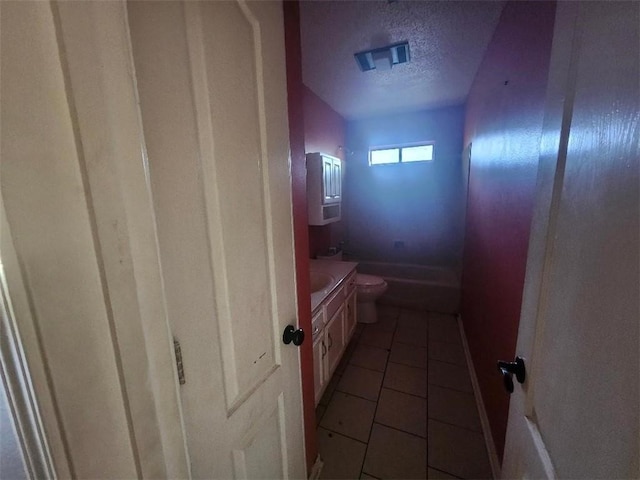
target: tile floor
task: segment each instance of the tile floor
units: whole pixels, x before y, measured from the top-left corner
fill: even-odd
[[[378,324],[359,325],[316,411],[320,454],[324,462],[321,479],[439,479],[462,478],[484,479],[491,478],[491,471],[456,320],[453,316],[380,305]]]

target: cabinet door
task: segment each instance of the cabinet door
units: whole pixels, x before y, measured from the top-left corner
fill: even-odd
[[[327,348],[324,339],[325,334],[320,336],[313,345],[314,373],[315,406],[317,406],[321,398],[328,380],[325,375],[324,360],[327,352]]]
[[[332,203],[334,195],[334,189],[333,160],[331,157],[323,156],[322,157],[323,188],[323,203]]]
[[[341,198],[341,185],[342,175],[341,160],[337,158],[334,158],[332,164],[332,196],[334,201],[339,201]]]
[[[355,329],[357,321],[356,320],[356,293],[354,290],[349,296],[346,302],[345,321],[345,343],[348,343]]]
[[[344,314],[345,310],[343,306],[335,315],[326,327],[327,357],[327,372],[329,377],[333,373],[340,359],[344,345]]]

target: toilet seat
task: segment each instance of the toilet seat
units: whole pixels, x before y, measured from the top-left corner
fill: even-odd
[[[356,274],[356,286],[365,286],[369,287],[372,286],[381,285],[384,283],[384,279],[380,277],[371,275],[363,274]]]

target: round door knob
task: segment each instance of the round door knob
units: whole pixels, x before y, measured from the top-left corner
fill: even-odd
[[[510,362],[498,361],[497,364],[498,369],[502,376],[505,388],[510,395],[514,391],[514,386],[512,376],[515,375],[518,382],[522,384],[526,378],[526,371],[524,359],[517,356],[514,362]]]
[[[303,343],[305,336],[303,329],[295,329],[294,325],[289,325],[284,329],[283,336],[283,343],[288,344],[293,343],[294,345],[299,346]]]

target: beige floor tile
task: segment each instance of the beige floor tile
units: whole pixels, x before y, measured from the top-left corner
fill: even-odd
[[[444,472],[428,467],[427,472],[427,479],[430,480],[456,480],[459,478]]]
[[[473,393],[472,387],[467,369],[460,366],[433,360],[429,360],[428,371],[428,382],[431,384],[464,392]]]
[[[352,339],[345,349],[343,353],[342,357],[336,368],[335,373],[339,375],[342,375],[348,364],[353,353],[358,346],[358,342]]]
[[[375,422],[426,438],[427,418],[427,401],[422,398],[388,389],[384,387],[381,392],[375,417]]]
[[[361,335],[364,329],[365,325],[366,324],[357,323],[356,326],[353,336],[352,341],[357,342],[358,342]]]
[[[481,426],[475,400],[473,394],[458,391],[440,387],[435,385],[430,385],[428,389],[428,414],[429,418],[472,430],[481,432]]]
[[[366,449],[366,444],[346,437],[337,433],[331,432],[322,428],[318,428],[317,432],[318,436],[318,450],[324,464],[320,477],[322,479],[355,479],[359,477]]]
[[[326,406],[321,404],[318,404],[315,411],[316,419],[316,426],[318,426],[319,425],[326,410]]]
[[[408,344],[412,345],[417,346],[427,347],[427,332],[420,329],[413,328],[403,325],[399,325],[396,330],[394,341]]]
[[[377,323],[367,324],[365,330],[368,330],[376,332],[394,332],[396,328],[397,324],[397,319],[390,317],[378,317]]]
[[[439,422],[434,420],[428,420],[428,460],[429,466],[462,478],[483,479],[491,478],[492,474],[482,434]]]
[[[398,321],[398,325],[404,327],[413,328],[422,331],[427,331],[428,326],[427,317],[428,313],[424,311],[403,309],[400,313]]]
[[[384,372],[389,354],[387,350],[363,344],[360,344],[354,351],[350,359],[350,363],[354,365],[379,371]]]
[[[427,372],[423,369],[392,363],[388,363],[386,374],[384,378],[384,387],[419,396],[426,398],[427,394]]]
[[[372,432],[362,472],[384,479],[424,479],[426,475],[426,440],[415,436],[374,423]]]
[[[382,331],[374,329],[370,329],[368,325],[361,335],[359,339],[359,343],[367,345],[386,349],[390,348],[392,342],[393,336],[393,331]]]
[[[448,363],[451,363],[466,367],[466,361],[462,344],[440,342],[429,338],[428,349],[428,358]]]
[[[377,304],[378,319],[385,318],[397,319],[399,315],[400,308],[395,306],[382,304]]]
[[[429,340],[436,341],[461,345],[461,340],[460,333],[456,318],[452,315],[436,314],[430,313],[428,321],[429,325]]]
[[[319,404],[324,406],[328,405],[335,390],[342,376],[338,374],[334,374],[330,380],[326,388],[324,393],[319,402]]]
[[[336,391],[333,396],[321,421],[320,426],[324,428],[344,435],[367,443],[376,409],[376,403],[371,401]]]
[[[337,387],[339,391],[361,397],[373,401],[377,401],[378,396],[383,377],[383,373],[359,367],[350,364],[346,369]]]
[[[406,344],[407,343],[394,342],[392,345],[389,361],[400,364],[426,369],[428,360],[428,353],[427,348]]]

